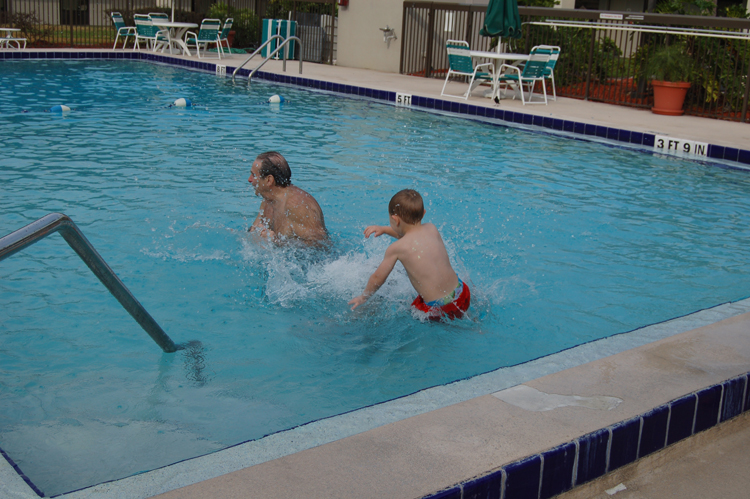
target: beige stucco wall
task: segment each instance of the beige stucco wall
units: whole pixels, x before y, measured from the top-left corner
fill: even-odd
[[[348,67],[362,68],[397,73],[399,69],[402,33],[403,0],[350,0],[349,7],[339,7],[337,59],[337,64]],[[394,28],[397,39],[390,42],[390,46],[383,41],[383,32],[379,29],[387,26]]]
[[[337,64],[348,67],[362,68],[395,73],[399,72],[402,35],[403,0],[349,0],[349,7],[339,7],[339,19]],[[390,46],[383,41],[383,33],[379,28],[394,27],[397,39],[390,42]],[[457,3],[467,5],[487,5],[488,0],[433,0],[444,3]]]

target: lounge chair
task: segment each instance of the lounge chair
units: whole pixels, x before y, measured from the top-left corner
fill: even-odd
[[[186,41],[187,46],[194,45],[198,54],[198,57],[201,58],[201,54],[200,50],[202,45],[204,51],[203,56],[205,57],[209,44],[216,44],[218,58],[221,59],[222,52],[220,38],[221,21],[218,19],[204,19],[197,34],[190,31],[186,32]]]
[[[133,26],[128,26],[126,25],[122,16],[119,12],[112,12],[111,15],[112,21],[114,22],[117,33],[115,41],[113,46],[113,50],[115,49],[118,42],[119,37],[123,37],[123,44],[122,49],[125,49],[128,39],[132,38],[135,44],[136,28]]]
[[[136,30],[136,35],[134,47],[133,51],[140,49],[139,42],[142,40],[146,42],[146,47],[151,48],[154,52],[160,46],[164,46],[169,41],[167,30],[161,30],[156,26],[153,25],[152,20],[149,15],[139,14],[135,14],[134,19]]]
[[[469,87],[465,94],[451,96],[459,97],[468,98],[474,86],[482,81],[492,81],[492,75],[494,72],[494,63],[485,63],[474,66],[470,54],[469,45],[466,41],[456,40],[447,40],[446,45],[449,61],[449,70],[440,96],[452,94],[445,94],[445,89],[449,80],[452,75],[457,75],[466,77],[470,77]],[[489,72],[479,71],[479,68],[492,68]]]
[[[219,36],[220,45],[219,46],[223,53],[223,43],[225,43],[229,54],[231,54],[231,48],[229,45],[228,36],[233,24],[233,18],[227,18],[225,21],[224,26]]]
[[[549,98],[556,101],[556,93],[554,77],[554,68],[558,60],[561,48],[557,46],[541,45],[532,48],[532,52],[537,51],[540,53],[549,53],[550,57],[546,65],[545,72],[545,79],[550,79],[552,84],[553,96]]]
[[[504,94],[509,86],[519,89],[521,96],[522,104],[548,104],[546,89],[545,78],[545,71],[550,55],[549,50],[541,50],[537,49],[530,52],[529,58],[525,63],[522,70],[516,66],[505,64],[501,65],[499,69],[500,74],[494,99],[497,103],[500,100],[498,94],[500,86],[504,84]],[[533,92],[537,82],[541,82],[543,93],[543,101],[533,101]],[[525,99],[524,92],[524,85],[528,88],[529,96]],[[506,69],[511,71],[505,74]]]

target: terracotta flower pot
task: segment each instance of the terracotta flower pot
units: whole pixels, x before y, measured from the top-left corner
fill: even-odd
[[[656,114],[676,116],[682,115],[684,112],[682,108],[687,91],[692,84],[685,82],[677,82],[659,81],[655,80],[651,82],[654,90],[654,106],[651,111]]]
[[[227,37],[228,43],[230,47],[233,47],[234,46],[233,42],[234,38],[236,32],[234,30],[230,30]]]

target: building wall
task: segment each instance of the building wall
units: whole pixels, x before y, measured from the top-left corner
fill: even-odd
[[[404,0],[349,0],[349,7],[339,7],[339,23],[337,64],[348,67],[355,67],[395,73],[400,71],[401,35]],[[475,5],[486,6],[489,0],[432,0],[438,3],[456,3],[464,5]],[[384,41],[383,32],[379,29],[387,26],[395,29],[397,40],[391,40],[389,44]]]
[[[348,67],[362,68],[394,73],[399,73],[402,32],[403,0],[350,0],[348,7],[339,7],[339,14],[337,56],[337,64]],[[379,29],[387,27],[394,28],[397,39],[391,40],[389,45],[383,41],[383,32]]]

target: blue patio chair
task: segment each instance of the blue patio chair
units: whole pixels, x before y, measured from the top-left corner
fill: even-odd
[[[218,19],[204,19],[197,34],[190,31],[186,32],[186,43],[188,47],[195,46],[199,58],[201,58],[200,48],[203,47],[203,56],[205,57],[209,44],[216,44],[218,58],[221,59],[221,44],[220,39],[221,21]]]
[[[122,49],[125,49],[128,40],[131,39],[135,42],[136,32],[136,28],[133,26],[127,26],[120,12],[112,12],[111,17],[117,31],[116,38],[113,46],[113,50],[116,49],[119,37],[123,37],[123,42]]]
[[[545,72],[545,79],[550,79],[552,85],[553,95],[551,99],[556,101],[556,91],[554,77],[554,69],[558,60],[561,48],[558,46],[540,45],[532,48],[532,52],[536,50],[540,53],[549,53],[550,57],[546,65]]]
[[[463,96],[455,95],[451,96],[468,98],[475,84],[479,84],[483,81],[492,81],[494,70],[494,64],[490,62],[474,66],[470,53],[469,45],[466,41],[458,40],[447,40],[446,45],[449,61],[449,67],[445,82],[440,96],[452,94],[445,94],[445,89],[449,80],[452,75],[456,75],[470,78],[469,83],[469,87]],[[480,68],[492,68],[490,72],[480,71]]]
[[[516,66],[505,64],[501,65],[499,69],[498,85],[496,89],[494,98],[495,102],[499,102],[499,90],[501,85],[504,86],[504,94],[509,86],[519,89],[523,105],[530,104],[548,104],[545,80],[545,72],[550,55],[549,51],[537,49],[530,52],[529,58],[525,63],[522,69]],[[543,101],[533,101],[534,89],[538,82],[540,81],[543,93]],[[524,97],[524,85],[528,88],[529,93],[528,98]],[[507,74],[505,70],[511,70]]]
[[[228,35],[231,30],[233,22],[233,18],[227,18],[225,21],[224,26],[221,32],[219,38],[220,44],[219,46],[223,53],[223,46],[225,43],[228,53],[231,54],[231,47],[229,46]]]
[[[134,14],[134,21],[136,29],[136,35],[134,47],[134,51],[140,49],[140,44],[138,43],[142,40],[146,43],[146,47],[151,48],[154,52],[159,46],[163,46],[169,42],[167,30],[161,30],[156,26],[153,25],[152,20],[149,15],[139,14]]]

